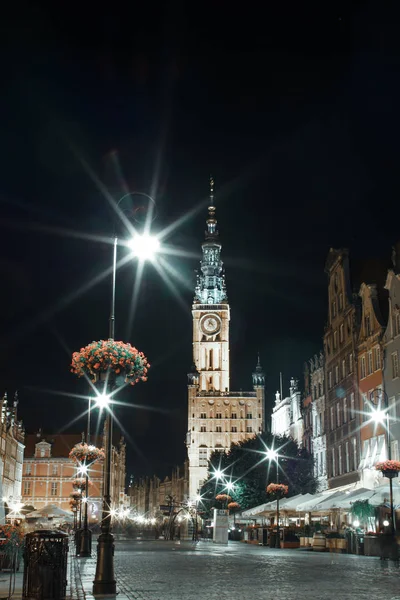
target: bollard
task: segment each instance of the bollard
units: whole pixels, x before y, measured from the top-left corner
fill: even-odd
[[[23,598],[33,600],[60,600],[64,599],[66,594],[67,580],[68,535],[63,532],[55,530],[41,530],[25,535],[23,591]]]

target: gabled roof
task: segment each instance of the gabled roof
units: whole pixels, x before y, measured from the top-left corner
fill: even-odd
[[[35,447],[37,443],[44,441],[51,444],[51,458],[68,458],[69,453],[73,446],[81,442],[82,440],[82,434],[51,434],[47,435],[41,434],[27,434],[25,438],[25,450],[24,454],[25,458],[33,458],[35,454]],[[99,437],[97,441],[94,436],[91,436],[91,443],[95,445],[101,441]]]

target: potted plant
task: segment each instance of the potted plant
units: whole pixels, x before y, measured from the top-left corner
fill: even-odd
[[[379,462],[375,465],[375,469],[381,472],[384,477],[391,478],[398,477],[400,470],[400,461],[394,460],[384,460],[386,461]]]
[[[103,461],[105,458],[105,454],[104,450],[97,447],[93,445],[89,445],[85,443],[77,443],[71,450],[69,454],[70,458],[81,464],[89,465],[97,461]]]

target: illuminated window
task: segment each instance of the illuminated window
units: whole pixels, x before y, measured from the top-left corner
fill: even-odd
[[[368,354],[368,375],[372,374],[373,372],[373,364],[372,351],[369,351]]]
[[[375,370],[377,370],[381,369],[381,356],[380,347],[378,346],[374,348],[375,360]]]
[[[58,495],[58,482],[52,482],[51,487],[51,495],[54,496]]]
[[[344,325],[343,323],[340,325],[339,334],[340,343],[343,343],[344,341]]]
[[[351,393],[350,400],[350,418],[352,421],[355,417],[355,404],[354,393]]]
[[[361,379],[364,379],[366,376],[366,365],[365,356],[364,354],[361,358],[360,363],[360,367]]]
[[[25,474],[27,475],[31,475],[32,471],[32,465],[28,463],[28,464],[25,465]]]
[[[199,450],[199,466],[202,467],[207,467],[208,461],[208,454],[207,447],[200,447]]]
[[[394,379],[398,377],[399,377],[399,370],[398,357],[398,353],[397,351],[393,353],[392,352],[391,358],[392,356],[392,378]]]
[[[25,496],[30,495],[31,491],[31,481],[24,481],[24,484],[23,493]]]
[[[54,475],[58,475],[58,464],[53,464],[52,467],[52,474]]]
[[[345,397],[343,401],[343,423],[347,423],[348,417],[348,411],[347,402],[347,398]]]

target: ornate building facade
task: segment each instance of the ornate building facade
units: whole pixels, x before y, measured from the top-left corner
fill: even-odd
[[[275,395],[275,403],[272,414],[272,424],[271,431],[273,435],[280,436],[287,436],[292,438],[300,447],[303,443],[304,431],[304,423],[301,405],[301,393],[298,386],[298,381],[293,378],[290,381],[289,396],[281,398],[278,390]]]
[[[391,454],[393,459],[400,460],[399,444],[400,436],[400,242],[393,250],[392,263],[393,261],[393,268],[389,269],[386,280],[385,287],[389,295],[389,313],[387,325],[383,338],[384,350],[383,360],[384,368],[383,374],[384,382],[384,390],[387,395],[390,408],[390,414],[391,422],[390,426],[391,440]]]
[[[13,502],[19,502],[21,498],[22,474],[22,470],[24,451],[24,444],[25,434],[22,422],[18,420],[18,395],[16,392],[12,402],[9,402],[6,393],[0,401],[0,422],[1,442],[0,453],[1,457],[0,466],[0,479],[2,486],[0,498],[9,504]]]
[[[26,445],[23,470],[22,497],[23,504],[32,506],[36,509],[40,509],[49,504],[55,504],[66,511],[70,510],[70,495],[74,489],[72,483],[77,474],[75,462],[69,458],[69,453],[74,446],[82,441],[82,435],[76,434],[67,434],[43,435],[40,430],[37,434],[27,434],[26,439]],[[113,506],[118,507],[125,489],[125,445],[122,438],[118,447],[113,447],[111,490],[111,497]],[[89,509],[88,514],[91,521],[95,522],[101,519],[103,488],[103,462],[96,462],[90,467],[89,477],[93,485],[89,489]],[[97,445],[96,440],[92,439],[92,443]]]
[[[358,468],[360,457],[360,430],[361,422],[358,401],[357,353],[357,339],[358,333],[356,307],[356,298],[353,294],[351,285],[348,254],[346,250],[331,249],[328,256],[325,269],[328,276],[328,321],[324,338],[326,397],[326,429],[328,486],[331,488],[357,482],[359,478]]]
[[[378,292],[376,284],[369,285],[362,283],[359,294],[361,301],[361,319],[358,338],[358,375],[359,407],[362,424],[360,432],[361,451],[360,474],[362,487],[373,487],[377,482],[378,474],[374,467],[377,461],[387,459],[386,437],[384,425],[371,421],[371,413],[376,405],[381,402],[381,392],[383,388],[383,352],[382,339],[384,332],[384,323],[379,304]]]
[[[208,460],[212,451],[229,449],[232,444],[249,438],[264,430],[265,426],[264,408],[265,390],[265,378],[259,360],[253,375],[253,392],[230,392],[229,333],[230,311],[227,294],[214,203],[214,185],[211,179],[210,205],[208,209],[207,229],[202,247],[202,257],[200,271],[197,277],[194,300],[192,308],[193,322],[193,366],[188,376],[188,431],[186,440],[189,464],[189,495],[191,499],[196,495],[207,475]]]

